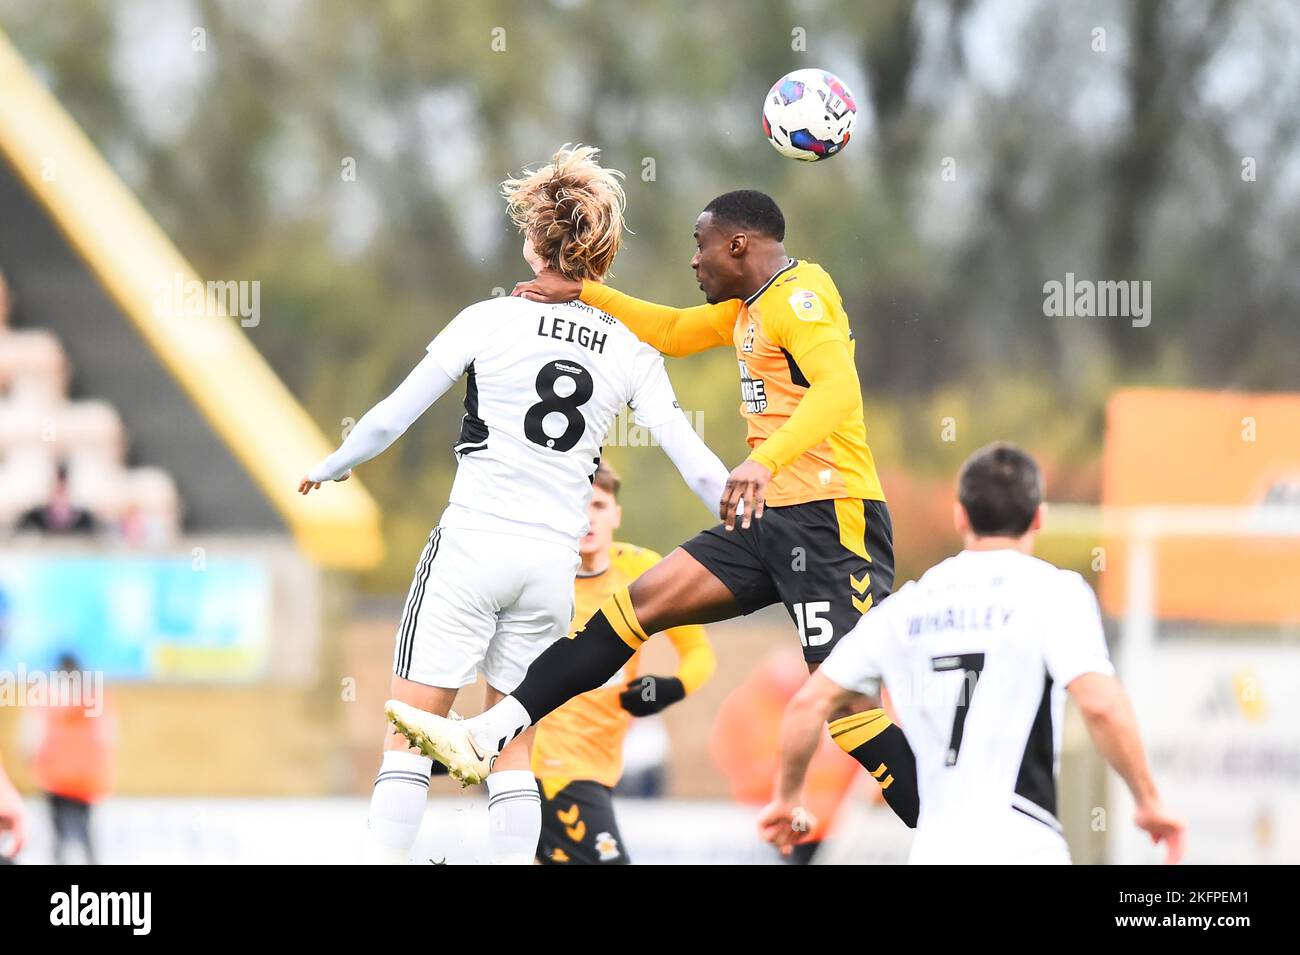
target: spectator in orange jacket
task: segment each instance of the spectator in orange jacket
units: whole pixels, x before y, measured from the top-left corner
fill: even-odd
[[[778,767],[780,727],[785,706],[807,679],[807,669],[798,653],[788,650],[774,650],[723,702],[714,722],[710,740],[710,754],[729,782],[734,800],[759,807],[771,800],[773,775]],[[815,850],[831,828],[838,808],[854,783],[860,765],[837,746],[827,732],[822,739],[808,770],[805,805],[813,816],[810,841],[798,845],[790,860],[802,864],[810,862]]]
[[[37,742],[32,766],[33,774],[50,801],[55,839],[53,856],[56,864],[64,863],[69,842],[81,844],[87,864],[96,863],[90,829],[91,806],[109,793],[113,782],[115,741],[112,713],[105,699],[96,698],[103,691],[85,679],[80,679],[81,692],[78,699],[53,699],[37,713]],[[66,676],[80,673],[80,665],[73,655],[64,655],[59,662],[59,673]]]

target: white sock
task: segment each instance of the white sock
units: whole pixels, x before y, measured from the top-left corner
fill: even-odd
[[[536,781],[531,771],[508,770],[490,774],[487,778],[489,797],[488,809],[490,841],[493,865],[531,865],[534,861],[541,831],[541,806]]]
[[[513,695],[505,697],[489,709],[465,722],[466,726],[479,748],[489,753],[498,753],[521,732],[529,727],[532,722],[527,712]]]
[[[420,754],[402,751],[385,751],[372,795],[368,818],[367,861],[373,864],[406,864],[417,836],[426,805],[432,760]]]

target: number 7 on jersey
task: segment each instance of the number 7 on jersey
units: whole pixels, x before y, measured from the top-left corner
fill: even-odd
[[[947,672],[959,669],[963,671],[963,677],[958,697],[952,730],[945,762],[946,766],[951,767],[956,764],[960,750],[966,718],[985,662],[985,654],[981,652],[963,654],[938,656],[931,659],[933,672]]]

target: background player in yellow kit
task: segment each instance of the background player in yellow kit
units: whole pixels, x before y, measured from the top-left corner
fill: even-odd
[[[624,740],[631,718],[656,713],[696,690],[713,675],[716,660],[702,626],[682,626],[665,632],[681,658],[674,676],[638,676],[639,651],[604,686],[573,698],[541,721],[536,730],[532,764],[542,795],[542,830],[537,859],[543,864],[628,864],[630,860],[618,828],[613,806],[613,789],[622,774]],[[660,554],[612,539],[622,517],[617,498],[621,478],[603,462],[594,475],[588,534],[578,543],[582,564],[575,583],[575,625],[587,619],[613,594],[661,559]]]

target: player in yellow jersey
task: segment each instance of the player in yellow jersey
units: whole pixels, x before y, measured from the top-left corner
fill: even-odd
[[[701,626],[683,626],[664,633],[678,651],[679,664],[673,676],[639,675],[639,651],[602,687],[573,698],[546,717],[537,727],[531,764],[542,794],[542,831],[537,860],[543,864],[626,864],[630,862],[614,813],[613,788],[623,773],[622,746],[631,718],[657,713],[693,692],[711,677],[715,667],[715,655]],[[575,626],[590,617],[610,595],[626,586],[662,558],[656,552],[612,540],[622,516],[617,497],[621,480],[611,467],[602,463],[594,476],[589,513],[590,529],[578,544],[582,563],[575,584]]]
[[[815,264],[790,258],[784,247],[785,220],[775,201],[761,192],[742,190],[721,195],[707,205],[694,224],[697,249],[690,263],[708,304],[680,309],[641,301],[601,285],[546,270],[514,292],[543,302],[581,300],[616,317],[647,343],[673,357],[717,347],[734,347],[740,375],[742,414],[747,423],[750,456],[732,471],[719,507],[723,523],[686,542],[625,589],[614,593],[573,640],[559,641],[538,658],[513,694],[461,726],[431,716],[408,736],[427,741],[429,753],[471,779],[489,763],[500,739],[509,739],[573,695],[599,685],[651,634],[682,625],[710,623],[783,602],[796,626],[810,671],[815,670],[859,618],[891,593],[894,571],[891,521],[868,444],[851,329],[839,295],[829,275]],[[874,700],[863,699],[831,724],[832,738],[876,777],[891,808],[912,827],[918,812],[915,761],[904,736]]]

